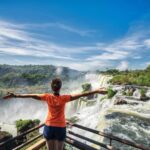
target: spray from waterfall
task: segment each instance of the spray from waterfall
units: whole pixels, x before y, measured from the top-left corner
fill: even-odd
[[[106,98],[102,101],[102,95],[95,96],[93,99],[85,101],[78,100],[71,102],[66,105],[66,117],[69,118],[76,116],[78,119],[77,123],[87,127],[114,134],[115,135],[132,141],[150,146],[150,132],[150,128],[149,124],[150,120],[150,101],[142,102],[138,100],[139,96],[139,92],[137,89],[133,94],[133,99],[128,98],[121,95],[122,86],[112,86],[113,89],[117,89],[118,93],[111,99]],[[39,119],[44,122],[46,115],[47,111],[45,108],[47,107],[45,103],[38,101],[30,99],[11,99],[13,100],[3,101],[1,99],[0,112],[0,122],[13,124],[15,120],[20,119]],[[82,92],[82,83],[91,83],[93,89],[100,87],[106,87],[106,88],[110,86],[108,82],[111,78],[110,76],[101,75],[101,74],[90,73],[78,78],[77,80],[73,80],[65,81],[63,85],[62,94],[67,93],[73,94],[74,93],[78,93]],[[98,136],[76,129],[77,128],[71,128],[77,132],[82,135],[87,134],[85,135],[89,137],[98,140],[102,142],[107,142],[105,138],[101,138]],[[137,105],[132,105],[128,104],[124,105],[114,105],[114,101],[119,97],[128,101],[136,101]],[[149,97],[150,90],[148,90],[147,94]],[[61,72],[59,69],[58,74]],[[117,147],[117,142],[116,145]]]

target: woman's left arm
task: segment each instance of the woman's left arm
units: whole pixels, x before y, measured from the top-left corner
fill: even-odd
[[[72,95],[71,96],[71,101],[78,99],[82,97],[86,97],[90,95],[97,94],[97,93],[100,94],[107,94],[107,90],[104,88],[99,88],[99,89],[92,91],[78,94]]]

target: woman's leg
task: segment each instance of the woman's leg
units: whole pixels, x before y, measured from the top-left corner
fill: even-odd
[[[45,125],[44,127],[43,134],[44,137],[46,141],[47,149],[50,150],[55,150],[54,143],[55,145],[54,138],[54,131],[53,127]]]
[[[66,138],[66,127],[55,127],[55,135],[56,139],[55,137],[55,143],[56,149],[54,150],[63,150],[65,138]]]
[[[55,146],[55,140],[46,140],[47,149],[50,150],[56,150],[54,146]]]
[[[61,141],[55,140],[55,150],[63,150],[64,146],[64,141]]]

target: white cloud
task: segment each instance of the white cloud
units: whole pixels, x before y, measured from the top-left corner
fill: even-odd
[[[89,35],[95,32],[94,30],[90,30],[80,29],[66,24],[58,22],[51,22],[49,23],[44,23],[36,24],[38,23],[34,24],[35,23],[31,24],[21,24],[20,26],[23,28],[36,28],[41,29],[52,28],[52,27],[60,29],[65,31],[70,32],[77,34],[81,36],[91,36]]]
[[[138,34],[138,36],[134,35],[135,36],[131,35],[128,35],[128,36],[113,42],[109,44],[100,44],[102,43],[98,44],[100,43],[97,44],[99,48],[108,52],[118,53],[125,52],[125,51],[129,53],[145,46],[142,42],[143,40],[140,41],[140,37],[141,38]]]
[[[0,36],[12,39],[17,40],[21,40],[25,41],[25,40],[30,38],[31,37],[27,36],[25,32],[13,29],[5,28],[1,27],[0,32]]]
[[[111,53],[105,52],[100,55],[94,56],[91,57],[86,60],[120,60],[121,58],[121,60],[127,57],[128,53],[127,52],[123,52],[119,51],[121,52],[115,52]]]
[[[150,39],[146,39],[144,42],[145,45],[149,48],[150,48]]]
[[[70,46],[66,45],[61,45],[57,43],[54,43],[50,41],[46,41],[38,36],[30,30],[30,33],[27,29],[30,27],[45,27],[56,26],[58,28],[84,36],[88,35],[92,31],[80,30],[60,23],[36,24],[16,24],[4,21],[0,21],[0,54],[12,55],[13,56],[26,56],[26,57],[30,56],[36,59],[43,58],[35,63],[47,63],[57,65],[61,65],[70,67],[76,69],[80,70],[101,69],[108,67],[113,67],[115,61],[121,61],[121,64],[117,68],[121,70],[127,69],[129,60],[127,59],[134,59],[134,60],[142,58],[141,53],[141,49],[144,50],[150,47],[150,42],[149,35],[142,32],[136,33],[136,32],[125,35],[124,37],[109,43],[89,43],[82,46],[78,46],[74,45]],[[83,59],[82,55],[85,55]],[[28,62],[23,62],[26,63]],[[18,60],[19,63],[19,59]]]
[[[75,28],[72,27],[61,23],[56,23],[55,26],[56,26],[67,31],[72,32],[78,34],[82,36],[87,36],[91,34],[91,33],[95,31],[89,30],[82,30]]]
[[[117,69],[122,70],[120,71],[127,70],[129,67],[129,65],[127,61],[124,61],[120,62],[120,63],[117,67]]]
[[[63,62],[61,63],[64,65],[70,68],[82,71],[87,71],[87,70],[91,71],[95,70],[104,69],[105,68],[106,69],[108,67],[112,67],[112,63],[108,61],[98,61],[94,60],[96,61],[81,61],[77,62],[79,61],[69,63]]]

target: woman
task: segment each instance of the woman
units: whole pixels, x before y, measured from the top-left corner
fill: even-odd
[[[67,102],[75,100],[81,97],[83,97],[91,95],[96,93],[105,94],[108,92],[105,89],[101,88],[97,90],[80,94],[72,95],[60,95],[60,90],[62,86],[62,81],[58,78],[52,79],[51,86],[53,93],[37,94],[19,94],[9,93],[6,97],[5,95],[4,99],[15,98],[32,98],[38,100],[46,101],[48,105],[48,113],[44,128],[43,134],[47,144],[48,150],[63,150],[64,143],[66,135],[66,122],[64,113],[65,105]]]

